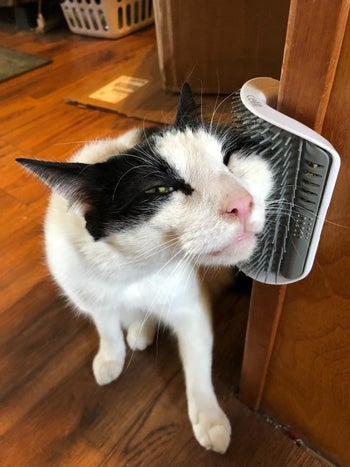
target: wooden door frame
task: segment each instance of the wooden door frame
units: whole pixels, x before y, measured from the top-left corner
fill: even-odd
[[[349,19],[350,0],[291,0],[278,100],[278,110],[304,123],[321,134],[339,59],[346,27]],[[254,282],[251,299],[240,383],[240,399],[256,411],[260,408],[275,342],[284,301],[288,286],[273,286]]]

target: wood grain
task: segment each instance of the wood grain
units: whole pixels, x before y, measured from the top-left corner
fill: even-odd
[[[350,360],[350,295],[349,288],[350,266],[350,218],[349,214],[350,140],[349,126],[350,104],[349,94],[350,78],[350,38],[349,1],[319,2],[293,0],[291,9],[292,13],[286,62],[283,66],[283,108],[298,119],[322,131],[340,153],[342,161],[342,167],[324,228],[314,267],[310,275],[303,281],[288,286],[267,378],[261,407],[298,431],[313,445],[333,459],[340,465],[350,465],[350,454],[348,443],[350,436],[350,380],[349,376]]]
[[[348,0],[332,0],[331,4],[329,0],[304,0],[291,2],[281,77],[281,85],[279,97],[279,110],[303,123],[321,133],[337,66],[348,16],[350,4]]]
[[[255,410],[259,409],[265,388],[266,380],[273,351],[287,286],[275,286],[254,282],[250,303],[249,314],[243,359],[240,383],[240,400]]]
[[[217,302],[214,324],[216,339],[213,368],[214,382],[220,402],[227,412],[233,424],[232,443],[225,457],[212,454],[199,447],[193,437],[187,415],[183,376],[174,339],[161,329],[155,346],[142,353],[128,353],[123,374],[116,382],[106,387],[98,387],[92,377],[91,363],[98,344],[95,330],[89,322],[74,315],[59,295],[47,273],[42,251],[41,225],[47,198],[47,190],[13,161],[20,156],[64,160],[85,141],[93,138],[114,135],[142,123],[110,113],[68,106],[63,102],[75,86],[83,86],[86,76],[102,74],[112,61],[120,62],[136,54],[140,48],[155,41],[154,32],[151,28],[117,41],[99,40],[76,36],[66,31],[41,36],[30,33],[0,32],[1,45],[51,57],[53,63],[0,85],[0,243],[1,247],[0,294],[0,466],[137,466],[194,465],[213,466],[320,466],[325,464],[311,453],[294,445],[292,441],[245,407],[236,399],[249,301],[249,296],[229,291]]]

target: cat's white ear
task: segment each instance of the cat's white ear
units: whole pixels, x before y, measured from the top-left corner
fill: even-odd
[[[44,182],[53,190],[68,200],[70,204],[85,212],[88,210],[89,204],[89,196],[86,187],[86,181],[84,175],[84,171],[88,166],[88,164],[78,163],[65,163],[45,161],[22,158],[17,159],[17,161],[40,178]]]
[[[197,127],[200,123],[199,115],[198,111],[198,107],[195,101],[190,85],[187,82],[183,84],[180,94],[177,112],[175,121],[174,126],[181,129],[188,126],[193,127]]]

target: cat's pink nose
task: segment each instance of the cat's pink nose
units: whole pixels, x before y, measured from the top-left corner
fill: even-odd
[[[244,195],[237,199],[232,200],[226,207],[226,212],[231,215],[238,218],[241,223],[245,226],[247,219],[251,212],[253,204],[253,200],[252,196],[248,193],[244,194]]]

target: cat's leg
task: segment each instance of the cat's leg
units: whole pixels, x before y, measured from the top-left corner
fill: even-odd
[[[213,387],[211,374],[213,338],[209,314],[199,306],[189,310],[180,322],[175,325],[175,331],[178,337],[179,347],[185,375],[189,416],[195,436],[199,443],[206,448],[223,454],[228,448],[231,435],[231,429],[229,421],[219,405]]]
[[[143,350],[147,347],[153,343],[155,335],[157,324],[155,320],[151,317],[145,318],[141,316],[140,319],[133,321],[131,325],[128,328],[127,335],[126,339],[131,350]]]
[[[100,385],[104,385],[110,383],[118,377],[123,369],[125,357],[125,346],[124,337],[122,332],[118,314],[114,312],[102,312],[100,313],[95,313],[92,317],[99,335],[100,340],[99,345],[99,349],[93,361],[93,371],[96,381]]]

